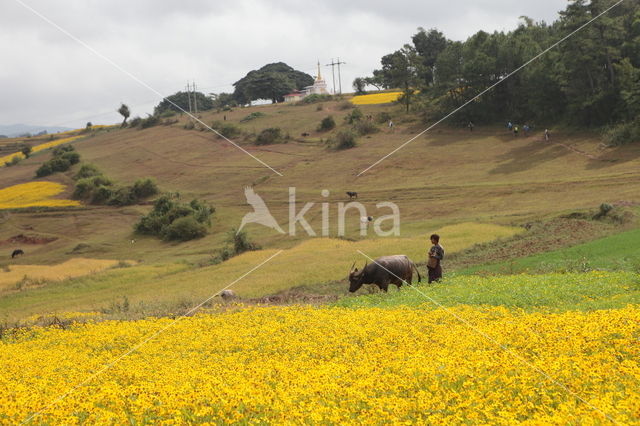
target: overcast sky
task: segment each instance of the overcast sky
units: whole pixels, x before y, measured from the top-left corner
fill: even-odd
[[[519,16],[526,15],[536,20],[554,21],[567,4],[567,0],[399,0],[393,1],[361,0],[305,2],[290,0],[238,0],[224,1],[202,0],[0,0],[0,124],[21,123],[78,127],[89,121],[106,124],[120,121],[120,116],[113,111],[123,102],[129,105],[134,116],[150,112],[161,99],[150,87],[165,96],[185,88],[187,80],[195,81],[202,93],[232,91],[232,84],[250,71],[268,63],[281,61],[315,76],[316,62],[321,61],[323,74],[331,87],[331,69],[323,65],[338,57],[347,64],[342,67],[342,91],[350,91],[354,77],[370,75],[372,70],[379,67],[380,57],[408,43],[418,27],[438,28],[450,39],[461,40],[478,31],[509,30],[517,26]],[[120,69],[96,55],[24,6],[25,4],[117,65]],[[129,73],[144,83],[137,82]]]

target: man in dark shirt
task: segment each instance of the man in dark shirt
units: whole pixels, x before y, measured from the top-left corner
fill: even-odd
[[[441,261],[443,260],[445,252],[443,248],[439,243],[440,238],[438,234],[433,234],[430,238],[432,246],[428,254],[428,260],[427,264],[428,274],[428,283],[437,282],[442,278],[442,272]]]

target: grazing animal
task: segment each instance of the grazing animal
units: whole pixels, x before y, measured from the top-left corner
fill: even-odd
[[[350,200],[354,198],[358,199],[358,193],[356,192],[348,191],[345,193],[349,196]]]
[[[306,132],[305,132],[301,134],[302,137],[306,137],[311,135],[310,134]]]
[[[358,290],[364,284],[375,284],[387,293],[389,284],[394,284],[399,288],[402,286],[403,282],[412,283],[412,276],[414,268],[418,276],[418,282],[421,282],[421,276],[415,264],[405,255],[394,255],[392,256],[384,256],[377,259],[371,264],[365,263],[363,270],[354,269],[355,261],[349,274],[349,280],[350,284],[349,291],[352,293]]]
[[[24,255],[24,251],[21,249],[17,249],[12,252],[11,258],[14,258],[19,255]]]
[[[235,293],[232,290],[226,289],[222,291],[221,290],[220,295],[224,301],[233,299],[237,297]]]

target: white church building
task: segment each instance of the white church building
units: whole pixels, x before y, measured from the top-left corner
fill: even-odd
[[[295,102],[301,100],[305,97],[309,95],[315,94],[322,95],[330,95],[329,91],[327,90],[327,86],[326,81],[322,78],[320,70],[320,64],[318,61],[318,72],[313,85],[305,87],[304,89],[294,91],[284,96],[285,102]]]

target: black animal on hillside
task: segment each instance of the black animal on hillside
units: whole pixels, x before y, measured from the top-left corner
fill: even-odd
[[[24,251],[21,249],[17,249],[12,252],[11,258],[14,258],[19,255],[24,255]]]
[[[353,293],[359,289],[363,284],[375,284],[387,293],[389,284],[395,284],[399,289],[404,282],[411,284],[413,271],[414,269],[418,275],[418,282],[421,282],[421,276],[415,264],[405,255],[394,255],[392,256],[384,256],[377,259],[371,264],[365,263],[363,270],[354,269],[355,261],[349,274],[349,278],[350,284],[349,291]]]
[[[354,198],[358,199],[358,193],[356,192],[348,191],[345,193],[349,196],[350,200]]]
[[[306,137],[311,135],[307,132],[305,132],[301,134],[302,137]]]

